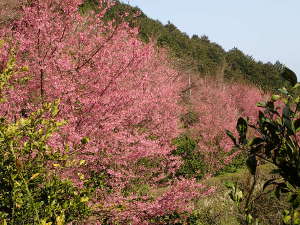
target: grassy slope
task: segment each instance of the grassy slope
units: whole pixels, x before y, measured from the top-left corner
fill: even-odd
[[[224,183],[230,181],[237,183],[240,189],[247,193],[247,191],[250,187],[252,180],[247,169],[243,168],[234,173],[229,173],[207,179],[203,183],[209,186],[214,186],[217,188],[215,194],[207,197],[201,198],[197,203],[197,208],[194,212],[198,219],[196,220],[194,224],[210,225],[210,224],[231,225],[238,225],[244,223],[240,220],[244,217],[239,213],[237,205],[229,198],[229,190],[225,187]],[[252,215],[260,220],[260,224],[273,224],[271,225],[281,224],[281,219],[282,215],[281,213],[286,206],[283,202],[275,198],[274,193],[265,194],[260,190],[266,180],[271,178],[270,172],[274,169],[270,164],[265,164],[260,166],[258,172],[258,182],[252,199],[258,198],[253,202],[254,208],[251,212]],[[241,206],[244,205],[242,201]]]

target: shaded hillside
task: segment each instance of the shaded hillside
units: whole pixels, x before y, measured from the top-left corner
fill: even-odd
[[[149,18],[142,12],[138,17],[134,16],[140,9],[118,1],[116,1],[116,5],[107,13],[107,18],[113,18],[118,20],[119,16],[129,12],[127,19],[132,26],[138,26],[140,29],[140,38],[145,42],[155,39],[158,46],[169,49],[171,54],[176,60],[182,69],[191,70],[201,75],[205,75],[218,76],[227,80],[235,81],[238,80],[246,80],[264,89],[271,90],[275,90],[283,86],[290,87],[298,80],[295,73],[279,62],[273,64],[269,62],[265,63],[258,61],[236,48],[231,49],[227,52],[219,45],[210,41],[208,37],[204,35],[202,36],[194,35],[190,37],[185,33],[179,30],[175,25],[170,22],[164,26],[160,21]],[[95,5],[96,0],[87,0],[87,5],[83,8],[89,8]]]

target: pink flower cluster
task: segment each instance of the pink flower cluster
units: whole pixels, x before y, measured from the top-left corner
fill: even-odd
[[[249,117],[250,120],[257,118],[258,112],[258,108],[255,104],[263,98],[262,92],[255,87],[244,84],[222,83],[215,80],[205,78],[207,79],[199,79],[195,84],[195,88],[192,95],[191,100],[193,106],[193,110],[199,115],[199,122],[194,127],[195,133],[199,138],[199,148],[205,157],[206,164],[209,166],[209,172],[213,173],[221,168],[224,164],[228,164],[237,154],[224,156],[232,149],[232,142],[226,134],[225,130],[235,131],[236,124],[237,120],[240,116],[245,117]]]

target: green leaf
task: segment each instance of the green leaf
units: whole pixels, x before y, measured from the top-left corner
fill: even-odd
[[[41,225],[52,225],[52,222],[47,222],[47,219],[43,219],[41,222]]]
[[[286,105],[283,110],[283,116],[286,118],[290,118],[291,117],[293,112],[291,110],[289,106],[290,105]]]
[[[271,99],[272,101],[276,101],[280,99],[282,97],[279,95],[274,95],[276,94],[272,95]]]
[[[291,216],[289,215],[285,216],[284,215],[283,220],[284,224],[290,224],[291,218]]]
[[[246,163],[247,166],[251,174],[254,175],[256,174],[257,164],[257,160],[255,155],[253,154],[254,155],[250,155],[247,160]]]
[[[80,200],[80,202],[88,202],[89,201],[89,197],[81,197]]]
[[[238,132],[240,137],[239,139],[239,143],[242,144],[246,144],[247,140],[246,139],[247,128],[248,128],[247,122],[244,118],[240,117],[238,120],[236,128]]]
[[[33,174],[29,180],[33,180],[34,179],[40,175],[40,173],[36,173],[34,174]]]
[[[251,214],[247,214],[246,216],[246,220],[248,224],[251,224],[253,222],[253,218]]]
[[[300,204],[300,197],[299,193],[292,193],[289,198],[289,201],[292,205],[294,209],[298,208]]]
[[[0,39],[0,49],[4,46],[5,42],[4,40]]]
[[[296,89],[300,87],[300,83],[296,83],[293,88],[294,89]]]
[[[51,111],[52,116],[56,116],[59,112],[59,109],[57,105],[53,106],[53,107]]]
[[[85,178],[84,174],[80,173],[77,173],[78,176],[80,180],[84,180]]]
[[[265,121],[266,120],[265,116],[263,112],[259,111],[259,121],[261,124],[262,125]]]
[[[255,146],[260,144],[264,142],[264,140],[262,138],[256,137],[252,139],[249,144],[251,146]]]
[[[81,144],[87,144],[89,142],[89,138],[87,137],[83,137],[85,138],[81,139]]]
[[[240,135],[244,135],[247,131],[247,121],[243,118],[241,117],[238,119],[237,126],[236,128]]]
[[[226,181],[224,184],[225,187],[228,188],[234,188],[235,186],[235,184],[234,183],[230,181]]]
[[[278,89],[279,92],[285,95],[288,95],[288,92],[286,88],[284,87],[280,89]]]
[[[280,198],[281,190],[279,186],[276,186],[275,191],[275,195],[278,200]]]
[[[266,103],[264,102],[260,102],[256,103],[257,108],[258,107],[262,107],[265,108],[266,107]]]
[[[300,119],[296,119],[298,120],[293,121],[293,123],[295,130],[296,133],[300,131]]]
[[[289,133],[289,135],[291,135],[295,133],[295,129],[293,129],[292,122],[291,118],[293,113],[290,108],[289,105],[286,105],[283,110],[283,122]]]
[[[226,134],[230,137],[236,147],[237,143],[236,139],[231,131],[227,130],[226,129]]]
[[[235,194],[235,197],[236,201],[241,202],[243,198],[243,192],[241,190],[237,190]]]
[[[64,225],[65,223],[65,217],[63,213],[61,216],[57,216],[56,219],[56,225]]]
[[[276,183],[275,194],[275,195],[279,200],[281,193],[286,193],[290,191],[288,190],[286,185],[283,181],[282,183]]]
[[[84,160],[80,160],[79,165],[81,166],[85,164],[87,162]]]
[[[299,225],[300,223],[300,217],[299,212],[297,209],[294,213],[294,223],[295,225]]]

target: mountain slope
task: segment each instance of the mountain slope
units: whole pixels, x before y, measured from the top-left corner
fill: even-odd
[[[178,29],[175,25],[169,22],[165,26],[159,21],[149,18],[142,11],[138,17],[134,16],[140,11],[140,9],[118,1],[117,0],[115,5],[107,14],[107,18],[113,18],[118,20],[119,16],[126,12],[130,14],[126,18],[131,26],[138,26],[140,30],[140,38],[144,41],[155,40],[158,46],[169,49],[170,55],[174,57],[182,69],[195,72],[202,76],[208,75],[211,76],[218,76],[230,81],[237,81],[242,80],[250,82],[266,90],[276,90],[282,86],[289,87],[293,86],[297,81],[296,74],[284,65],[278,61],[274,64],[270,63],[264,63],[260,61],[256,61],[253,57],[246,54],[236,48],[226,51],[218,44],[210,41],[206,35],[200,37],[196,35],[190,37],[186,34]],[[87,5],[92,6],[97,1],[93,0],[87,0]]]

